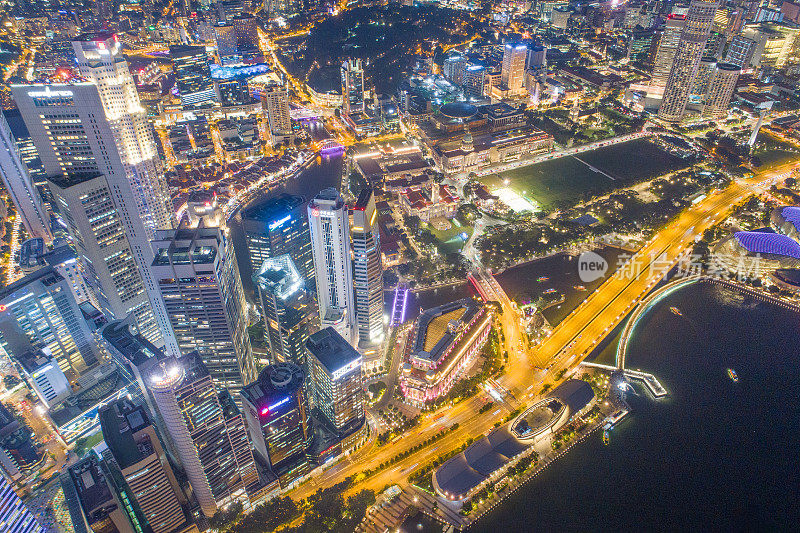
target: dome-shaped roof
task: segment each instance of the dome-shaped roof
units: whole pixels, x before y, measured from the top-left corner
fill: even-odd
[[[800,244],[787,236],[779,234],[766,232],[748,231],[738,231],[734,235],[738,243],[748,251],[752,253],[769,254],[800,259]]]
[[[442,106],[439,111],[441,115],[454,119],[458,119],[465,120],[473,117],[477,112],[477,107],[466,102],[461,101],[457,102],[452,102]]]

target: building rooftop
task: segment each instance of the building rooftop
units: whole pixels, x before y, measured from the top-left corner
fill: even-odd
[[[284,218],[303,205],[306,201],[303,197],[283,193],[277,197],[251,204],[241,210],[241,216],[243,220],[251,220],[270,223]]]
[[[283,362],[265,367],[260,373],[257,380],[243,388],[241,392],[242,396],[255,406],[269,409],[304,385],[305,373],[297,364],[289,362]]]
[[[368,186],[360,191],[360,192],[353,209],[357,210],[364,211],[366,208],[369,201],[373,194],[373,190]]]
[[[137,443],[134,437],[135,433],[152,424],[143,406],[134,404],[128,400],[119,400],[100,410],[100,422],[105,442],[122,470],[126,469],[148,457],[154,453],[154,447],[144,442]]]
[[[521,443],[508,431],[507,426],[501,426],[475,442],[466,449],[447,461],[433,473],[434,483],[439,491],[455,497],[465,494],[485,480],[490,475],[508,462],[518,454],[526,449],[526,445]]]
[[[595,395],[593,390],[590,384],[582,380],[575,379],[571,379],[566,381],[553,390],[549,396],[558,399],[567,406],[571,414],[579,412],[591,402]]]
[[[754,253],[788,257],[795,259],[800,259],[800,244],[796,241],[785,235],[762,231],[740,231],[733,234],[739,245],[749,252]]]
[[[94,454],[89,454],[86,458],[69,468],[70,475],[74,484],[80,502],[86,516],[91,524],[102,521],[115,508],[109,508],[109,504],[113,504],[114,499],[99,460]]]
[[[306,342],[306,347],[309,353],[313,355],[326,369],[329,374],[334,374],[356,360],[360,359],[361,355],[337,332],[330,326],[311,335]]]
[[[289,254],[279,256],[266,259],[262,265],[260,271],[252,278],[258,287],[273,294],[277,297],[284,301],[298,291],[304,284],[303,279]]]
[[[417,319],[412,342],[411,357],[437,362],[443,355],[450,344],[456,339],[459,329],[470,322],[482,308],[482,304],[471,298],[465,298],[423,311]]]
[[[1,289],[0,290],[0,301],[8,297],[18,291],[33,283],[40,282],[46,286],[50,286],[65,279],[51,266],[47,266],[32,273]]]
[[[142,336],[131,332],[131,326],[125,321],[114,321],[105,326],[101,333],[104,339],[127,358],[133,365],[138,366],[152,358],[159,360],[166,358],[165,354]]]

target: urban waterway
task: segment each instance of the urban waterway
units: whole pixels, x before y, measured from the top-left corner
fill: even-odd
[[[571,451],[471,527],[469,532],[522,531],[621,531],[681,531],[708,530],[767,531],[796,529],[800,512],[797,503],[797,491],[800,486],[800,456],[797,452],[800,433],[800,370],[797,347],[800,343],[800,315],[726,288],[703,283],[688,286],[667,297],[642,317],[632,338],[628,354],[628,367],[654,373],[671,394],[667,398],[656,402],[637,384],[637,395],[627,395],[634,413],[612,430],[609,446],[603,446],[600,431],[573,447]],[[738,383],[729,379],[728,367],[738,373]],[[680,310],[682,317],[669,311],[672,305]]]
[[[308,201],[318,194],[321,190],[332,187],[338,188],[341,182],[343,165],[343,156],[339,156],[320,159],[302,172],[295,178],[288,178],[280,184],[261,192],[249,205],[279,196],[284,193],[302,196]],[[253,282],[251,278],[252,274],[250,266],[243,233],[237,216],[233,216],[230,223],[231,234],[236,252],[237,262],[245,291],[251,301],[255,301]]]

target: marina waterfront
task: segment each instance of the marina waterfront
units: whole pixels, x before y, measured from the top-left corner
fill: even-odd
[[[592,435],[468,530],[472,532],[546,530],[567,531],[616,530],[776,530],[796,522],[800,515],[792,488],[800,485],[800,460],[796,452],[800,423],[800,371],[795,358],[800,337],[798,314],[721,286],[701,282],[684,288],[666,297],[643,316],[631,339],[626,367],[653,373],[669,391],[669,397],[655,401],[639,383],[633,382],[636,393],[626,395],[633,413],[612,430],[608,447],[603,445],[601,432]],[[729,367],[738,374],[738,383],[729,378]],[[680,316],[670,311],[671,306],[680,310]]]

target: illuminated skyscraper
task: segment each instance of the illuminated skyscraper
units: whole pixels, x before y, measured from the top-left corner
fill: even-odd
[[[345,114],[356,114],[364,111],[364,71],[361,59],[349,59],[342,63],[341,67],[342,95],[343,101],[342,112]]]
[[[38,152],[58,209],[67,225],[90,283],[101,305],[108,314],[120,320],[132,312],[141,331],[153,343],[162,344],[161,333],[169,331],[166,315],[155,293],[156,287],[146,268],[152,260],[152,251],[148,244],[156,229],[172,228],[174,219],[171,202],[152,133],[116,36],[110,33],[94,33],[81,35],[73,44],[83,81],[66,84],[36,85],[14,85],[12,92]],[[163,341],[173,353],[178,350],[168,335]]]
[[[714,118],[718,118],[722,116],[726,113],[737,82],[741,71],[737,65],[725,63],[718,63],[713,70],[710,77],[706,94],[705,93],[703,115]]]
[[[17,142],[12,133],[4,112],[0,116],[0,177],[14,204],[24,226],[29,235],[42,238],[48,241],[52,240],[50,228],[50,219],[39,192],[29,171],[28,167],[22,159]]]
[[[130,496],[144,517],[153,533],[172,533],[188,522],[180,503],[186,500],[181,491],[174,473],[155,430],[144,407],[124,398],[103,408],[99,415],[104,440],[116,465],[130,490]]]
[[[304,197],[285,194],[245,207],[240,213],[252,273],[256,274],[261,268],[265,260],[287,254],[291,257],[304,280],[306,288],[313,291],[315,286],[314,275],[314,266],[311,249],[311,243]]]
[[[669,122],[679,122],[685,111],[705,48],[718,4],[718,0],[692,0],[686,16],[686,24],[682,31],[680,41],[665,89],[658,117]]]
[[[670,14],[667,19],[661,35],[655,57],[653,71],[650,84],[650,92],[663,95],[680,41],[681,35],[686,23],[686,16],[678,14]]]
[[[220,22],[214,26],[214,31],[217,48],[217,52],[221,65],[227,65],[239,62],[241,58],[238,53],[237,38],[234,25],[228,23]]]
[[[297,364],[285,362],[268,366],[262,370],[257,381],[247,386],[242,392],[245,417],[251,441],[255,450],[270,467],[279,480],[281,487],[286,487],[309,470],[307,451],[313,439],[312,423],[304,385],[305,373]]]
[[[379,232],[374,194],[372,188],[366,188],[361,191],[353,208],[351,229],[353,253],[353,279],[355,291],[355,308],[358,330],[358,345],[361,350],[374,349],[383,341],[384,335],[383,313],[384,315],[383,270]]]
[[[44,529],[36,520],[35,516],[28,509],[12,488],[10,483],[0,471],[0,531],[15,533],[45,533]]]
[[[263,55],[260,49],[258,31],[258,18],[248,13],[234,17],[233,22],[237,40],[237,46],[238,52],[243,62],[248,63],[263,61]]]
[[[506,43],[504,46],[501,75],[501,84],[507,88],[511,94],[518,94],[522,92],[524,88],[525,66],[528,53],[528,46],[522,43]]]
[[[234,501],[246,501],[248,495],[247,490],[258,488],[258,475],[247,438],[247,432],[240,412],[227,392],[218,393],[210,374],[199,355],[194,353],[175,360],[169,360],[159,367],[154,369],[148,379],[150,390],[170,436],[202,512],[208,517],[213,516],[218,509]]]
[[[122,176],[129,181],[135,203],[129,207],[132,216],[137,216],[142,219],[146,238],[152,238],[155,230],[173,227],[175,216],[168,188],[156,147],[153,131],[149,126],[146,112],[141,105],[134,81],[122,52],[122,45],[115,34],[106,32],[82,34],[73,44],[81,76],[97,85],[107,121],[112,129],[125,172]]]
[[[56,359],[61,370],[69,375],[76,375],[97,362],[99,357],[99,349],[66,280],[49,265],[25,277],[0,291],[0,340],[5,351],[18,359],[32,351],[43,350]]]
[[[354,343],[355,313],[349,223],[347,207],[342,197],[336,189],[330,188],[320,192],[308,205],[308,214],[318,302],[321,327],[332,327],[350,343]]]
[[[310,336],[306,345],[308,353],[311,385],[315,405],[337,432],[343,435],[352,433],[364,424],[364,394],[362,388],[361,366],[364,358],[332,328],[325,328]]]
[[[261,92],[262,106],[267,115],[270,134],[270,141],[273,147],[280,143],[289,142],[293,137],[292,123],[291,121],[288,94],[286,86],[282,84],[271,84],[264,87]]]
[[[155,256],[151,269],[154,279],[158,280],[158,286],[174,336],[181,353],[199,352],[216,384],[229,390],[236,397],[243,386],[257,378],[249,337],[246,330],[247,323],[244,293],[231,243],[218,228],[201,227],[160,231],[152,244]]]
[[[204,46],[175,45],[170,47],[170,55],[173,60],[173,68],[183,109],[199,106],[212,105],[215,97],[212,78],[211,79],[208,57]]]
[[[92,531],[96,533],[137,533],[143,530],[144,518],[136,512],[127,496],[127,491],[115,483],[114,479],[106,464],[92,452],[77,463],[68,467],[65,474],[61,476],[61,482],[73,524],[80,531]]]
[[[265,322],[266,335],[269,345],[272,362],[290,361],[305,369],[305,343],[309,335],[318,329],[317,309],[312,297],[305,288],[304,281],[289,254],[267,259],[254,277]]]

